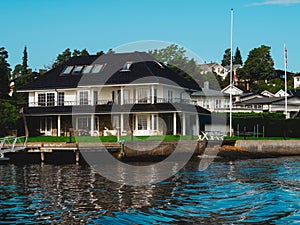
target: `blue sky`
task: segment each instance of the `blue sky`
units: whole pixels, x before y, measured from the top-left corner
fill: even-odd
[[[74,49],[81,49],[86,48],[91,54],[101,50],[105,51],[132,42],[148,40],[159,40],[177,44],[190,50],[207,62],[214,61],[221,62],[225,49],[230,47],[230,9],[234,8],[233,48],[239,47],[242,54],[243,61],[245,61],[250,50],[263,44],[271,47],[271,55],[275,62],[275,68],[284,69],[283,60],[283,47],[285,42],[288,50],[288,70],[294,72],[300,72],[300,62],[297,57],[300,50],[299,34],[300,10],[300,0],[179,0],[81,0],[15,0],[9,1],[1,0],[2,31],[0,37],[0,45],[6,48],[9,53],[9,62],[13,68],[17,63],[21,63],[24,46],[27,45],[29,60],[28,64],[33,70],[42,68],[46,65],[50,65],[55,59],[57,55],[67,48]]]

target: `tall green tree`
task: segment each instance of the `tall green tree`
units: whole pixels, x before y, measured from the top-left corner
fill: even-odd
[[[55,61],[52,65],[52,68],[54,68],[60,64],[65,62],[71,58],[72,57],[80,56],[84,56],[89,55],[89,52],[85,49],[87,48],[82,49],[81,51],[77,49],[74,49],[72,53],[70,49],[71,48],[67,48],[67,49],[57,56],[56,60]]]
[[[209,85],[211,89],[220,90],[219,81],[221,81],[221,77],[213,73],[207,73],[203,74],[200,67],[193,58],[189,59],[186,55],[186,51],[183,47],[179,47],[178,45],[173,44],[161,49],[156,49],[149,52],[154,58],[163,63],[167,65],[167,66],[178,74],[186,78],[186,79],[196,81],[199,86],[203,87],[205,81],[209,81]]]
[[[157,49],[149,51],[149,54],[159,61],[164,63],[174,70],[176,70],[176,68],[181,70],[181,72],[179,70],[175,71],[182,75],[185,75],[181,73],[184,73],[188,74],[190,75],[195,74],[197,68],[196,63],[194,59],[189,59],[186,55],[186,51],[184,48],[174,44],[173,44],[161,49]],[[186,78],[188,78],[187,75]]]
[[[8,97],[9,90],[9,86],[10,70],[11,72],[10,66],[7,61],[8,56],[8,52],[6,51],[4,47],[0,47],[0,99],[7,99]]]
[[[225,67],[226,66],[230,66],[231,56],[231,52],[230,48],[229,48],[225,50],[221,64],[221,65]]]
[[[102,51],[99,51],[95,54],[100,56],[104,54],[105,54],[104,51],[100,50]]]
[[[233,58],[233,64],[235,65],[239,65],[237,64],[242,65],[243,65],[243,63],[241,53],[238,47],[237,46],[234,57]]]
[[[274,62],[272,58],[270,53],[271,47],[263,45],[259,47],[253,49],[249,52],[247,60],[245,62],[244,67],[238,70],[237,72],[239,77],[243,79],[248,79],[250,82],[260,80],[269,80],[273,78],[274,74]]]
[[[28,60],[27,47],[25,46],[24,48],[22,62],[22,66],[21,75],[24,75],[28,73]]]
[[[65,62],[71,58],[72,56],[72,54],[70,48],[66,48],[68,49],[65,49],[62,53],[58,55],[55,61],[52,66],[52,68],[54,68],[60,64]]]
[[[81,56],[85,56],[89,55],[89,53],[86,48],[85,48],[81,50],[80,54]]]
[[[14,70],[12,72],[12,79],[16,79],[17,77],[21,76],[23,68],[24,67],[20,64],[16,64],[18,65],[15,65]]]
[[[7,101],[0,101],[0,117],[1,115],[0,123],[0,127],[1,127],[0,131],[0,135],[2,136],[7,135],[9,130],[15,129],[19,116],[18,111],[15,105],[13,105]]]

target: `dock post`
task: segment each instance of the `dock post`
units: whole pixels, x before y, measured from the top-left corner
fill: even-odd
[[[44,157],[44,153],[45,152],[41,151],[41,162],[44,162],[45,156]]]
[[[80,155],[79,154],[79,150],[75,150],[75,160],[77,165],[79,163],[79,159]]]

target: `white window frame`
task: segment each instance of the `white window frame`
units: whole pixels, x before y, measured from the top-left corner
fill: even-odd
[[[89,103],[89,91],[83,90],[81,91],[79,91],[78,94],[78,101],[79,105],[88,105]],[[85,95],[87,96],[84,96]]]

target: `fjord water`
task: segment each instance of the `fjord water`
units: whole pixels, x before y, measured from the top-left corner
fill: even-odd
[[[300,157],[290,157],[286,158],[280,158],[258,159],[214,162],[204,171],[198,171],[199,158],[194,158],[176,175],[160,183],[146,186],[128,186],[114,183],[102,177],[88,166],[76,165],[42,165],[38,164],[24,165],[0,165],[0,224],[36,224],[40,223],[65,224],[184,224],[188,223],[199,224],[254,224],[258,223],[287,224],[300,223]]]

